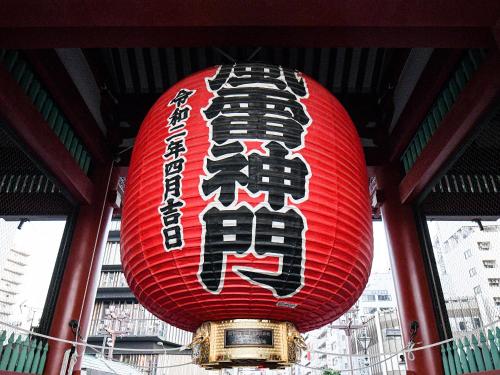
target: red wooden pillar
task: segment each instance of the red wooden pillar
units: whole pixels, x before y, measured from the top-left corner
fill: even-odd
[[[410,325],[412,321],[418,321],[419,327],[414,342],[421,342],[421,346],[440,341],[433,308],[433,304],[429,285],[426,278],[423,255],[420,246],[414,214],[411,206],[407,204],[401,204],[399,192],[400,173],[398,168],[394,166],[385,166],[377,169],[376,175],[378,188],[382,190],[383,201],[381,208],[382,217],[389,243],[391,266],[395,284],[400,319],[404,342],[408,342]],[[431,374],[439,374],[443,372],[439,347],[415,352],[415,361],[406,361],[408,374],[426,375]]]
[[[69,324],[71,320],[80,320],[80,340],[86,340],[98,284],[104,249],[113,210],[109,192],[116,189],[118,175],[109,164],[96,167],[93,180],[94,184],[94,196],[90,205],[82,205],[79,211],[68,258],[49,334],[55,337],[76,341],[76,336]],[[50,341],[47,362],[44,375],[59,375],[64,354],[71,346],[60,342]],[[75,367],[74,374],[79,374],[81,357]],[[84,348],[80,346],[78,351],[80,355],[84,352]]]

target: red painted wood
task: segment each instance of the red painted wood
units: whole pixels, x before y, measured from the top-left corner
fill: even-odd
[[[80,323],[82,340],[86,340],[98,283],[108,229],[113,209],[108,199],[108,191],[116,188],[118,173],[112,172],[111,164],[97,168],[94,179],[97,194],[93,204],[81,206],[73,236],[69,255],[65,269],[49,335],[70,340],[75,340],[75,336],[68,324],[73,319],[78,320],[82,309],[81,319]],[[44,371],[44,375],[59,375],[64,352],[71,346],[60,342],[50,341],[46,367]],[[79,369],[80,361],[74,368]],[[83,349],[79,346],[79,352]]]
[[[434,51],[429,60],[395,127],[392,132],[388,143],[388,147],[390,151],[389,160],[392,162],[398,160],[418,129],[422,121],[425,117],[429,109],[458,62],[463,50],[458,49],[439,49]]]
[[[388,238],[391,267],[394,280],[403,337],[404,343],[408,342],[410,323],[415,320],[420,324],[416,338],[423,346],[440,341],[433,308],[429,285],[426,279],[426,274],[412,207],[408,204],[401,204],[398,195],[398,186],[400,179],[398,166],[394,164],[377,169],[377,180],[378,188],[382,190],[384,198],[381,208],[382,217]],[[443,374],[440,350],[437,346],[433,348],[415,352],[415,361],[407,361],[408,374]]]
[[[403,203],[412,201],[422,192],[445,164],[448,159],[458,150],[477,123],[500,94],[500,76],[497,71],[500,64],[499,52],[494,51],[474,75],[460,95],[456,102],[430,140],[413,166],[408,172],[401,182],[399,189],[400,198]]]
[[[194,25],[212,27],[221,25],[230,26],[248,25],[265,26],[273,24],[295,26],[332,26],[336,27],[355,26],[383,26],[387,27],[410,26],[443,26],[456,27],[467,25],[472,27],[491,26],[496,23],[500,14],[500,6],[496,0],[482,0],[481,7],[466,0],[449,0],[427,3],[416,0],[390,1],[390,8],[375,0],[355,0],[347,3],[341,0],[311,0],[306,7],[302,1],[277,0],[264,4],[252,6],[245,0],[224,0],[213,3],[208,3],[202,0],[187,0],[180,2],[169,0],[152,0],[146,4],[113,0],[104,1],[94,0],[40,3],[27,0],[4,1],[1,25],[12,26],[32,27],[57,25],[71,27],[108,25],[113,26],[147,26],[156,27],[169,26],[178,27]],[[22,13],[21,9],[27,10],[26,5],[30,11]]]
[[[306,4],[299,0],[292,1],[282,0],[253,4],[243,0],[207,2],[201,0],[171,1],[152,0],[147,3],[96,0],[57,2],[35,2],[27,0],[17,1],[3,1],[0,17],[0,40],[3,45],[25,47],[52,47],[59,46],[76,47],[107,46],[226,45],[231,44],[235,45],[340,46],[368,46],[407,47],[414,46],[455,47],[495,45],[491,30],[500,15],[500,6],[497,0],[484,0],[480,6],[466,0],[427,2],[415,0],[388,1],[384,7],[378,0],[341,1],[313,0]]]
[[[70,121],[72,128],[82,141],[96,162],[102,162],[110,159],[110,153],[103,135],[90,111],[85,103],[72,79],[61,61],[54,50],[32,50],[25,53],[29,61],[54,99],[57,104]]]
[[[32,153],[63,185],[78,202],[87,203],[92,202],[93,187],[91,181],[84,173],[62,143],[53,132],[27,96],[2,65],[0,67],[0,115],[6,123],[29,148]]]
[[[489,28],[459,27],[341,27],[284,27],[280,26],[258,27],[163,27],[159,28],[149,27],[93,27],[89,25],[88,27],[9,28],[0,28],[0,43],[6,48],[70,48],[76,45],[82,48],[127,47],[139,45],[145,47],[168,46],[197,47],[201,45],[238,46],[278,45],[284,47],[306,46],[311,47],[348,47],[357,46],[399,48],[410,48],[414,46],[421,46],[439,48],[458,48],[493,47],[496,43]]]

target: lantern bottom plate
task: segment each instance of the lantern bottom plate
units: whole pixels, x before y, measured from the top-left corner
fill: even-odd
[[[207,369],[219,369],[245,366],[278,369],[287,367],[297,362],[300,358],[301,350],[305,348],[304,340],[294,325],[288,322],[269,320],[243,319],[205,322],[195,332],[192,345],[193,352],[193,362]]]

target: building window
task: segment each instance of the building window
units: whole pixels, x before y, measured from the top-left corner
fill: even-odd
[[[476,295],[481,293],[481,289],[480,286],[476,286],[475,288],[474,286],[474,292]]]
[[[475,268],[471,268],[470,270],[469,268],[469,273],[470,277],[472,277],[476,275],[477,273]]]
[[[363,296],[363,301],[374,301],[376,300],[376,296],[372,294],[367,294]]]
[[[469,249],[465,251],[464,254],[465,259],[467,259],[471,257],[472,256],[472,252],[471,249]]]
[[[489,241],[485,241],[481,242],[477,242],[479,250],[486,251],[488,251],[490,248],[490,242]]]
[[[481,322],[479,318],[475,317],[474,319],[473,317],[473,322],[474,328],[478,328],[481,327]]]
[[[500,285],[500,278],[488,278],[488,282],[491,287],[499,287]]]
[[[128,287],[128,285],[125,278],[123,273],[119,271],[114,271],[110,272],[102,272],[99,284],[99,287],[102,288],[118,287],[123,288]]]
[[[494,302],[496,306],[500,306],[500,297],[494,297],[493,300],[494,298]]]
[[[108,265],[116,265],[121,264],[120,255],[120,243],[118,242],[107,242],[104,253],[103,264]]]
[[[390,301],[391,299],[390,295],[378,295],[378,300],[381,301]]]
[[[461,321],[459,323],[459,328],[461,331],[465,331],[466,330],[466,326],[465,322]]]
[[[485,268],[496,268],[496,260],[483,260],[483,264]]]

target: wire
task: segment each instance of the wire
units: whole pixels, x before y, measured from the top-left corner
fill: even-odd
[[[249,62],[261,51],[262,47],[257,47],[247,59],[248,63]]]
[[[231,62],[234,63],[236,63],[236,60],[220,48],[214,47],[214,50],[221,54],[223,56]]]

